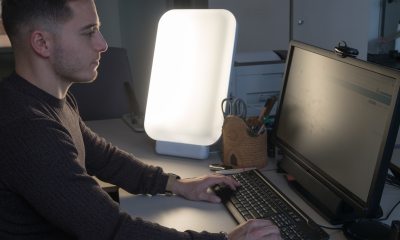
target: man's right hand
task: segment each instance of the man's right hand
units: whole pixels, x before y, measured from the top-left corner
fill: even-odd
[[[241,224],[228,234],[229,240],[280,240],[281,238],[279,228],[270,221],[268,220],[257,219],[255,220],[250,220]]]

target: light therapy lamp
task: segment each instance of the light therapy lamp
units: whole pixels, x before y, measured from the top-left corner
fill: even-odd
[[[234,17],[229,11],[221,9],[180,9],[167,11],[159,21],[155,46],[144,124],[146,133],[152,138],[156,140],[156,152],[162,154],[201,159],[207,158],[209,153],[209,146],[220,138],[223,121],[223,115],[221,111],[221,101],[227,96],[236,36],[236,21]]]

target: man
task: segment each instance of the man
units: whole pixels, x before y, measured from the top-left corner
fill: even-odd
[[[217,196],[207,191],[210,186],[217,184],[228,184],[233,190],[239,185],[231,178],[217,175],[213,175],[190,179],[178,179],[173,175],[165,174],[161,168],[143,164],[133,156],[113,146],[90,130],[80,118],[74,98],[67,91],[72,84],[93,81],[96,77],[101,53],[107,50],[107,44],[99,31],[100,24],[93,0],[2,0],[2,16],[5,29],[11,41],[15,57],[16,67],[15,72],[0,84],[0,239],[87,239],[91,240],[112,239],[238,239],[279,239],[279,230],[268,221],[259,220],[251,221],[239,226],[228,234],[189,231],[181,232],[136,218],[119,211],[118,205],[96,184],[91,175],[97,176],[101,180],[117,185],[132,193],[160,194],[170,192],[188,199],[215,202],[221,201]]]

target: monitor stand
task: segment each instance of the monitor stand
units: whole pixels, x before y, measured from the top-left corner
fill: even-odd
[[[378,221],[379,220],[367,219],[363,219],[361,220],[357,220],[353,222],[347,223],[343,225],[343,231],[347,237],[351,239],[360,240],[380,240],[385,239],[389,240],[391,233],[391,227],[388,225]]]

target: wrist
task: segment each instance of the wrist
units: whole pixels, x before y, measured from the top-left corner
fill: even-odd
[[[174,174],[170,173],[167,175],[169,175],[168,178],[165,190],[165,192],[168,196],[168,194],[172,194],[176,193],[176,189],[175,191],[177,180],[181,178],[180,177]]]

